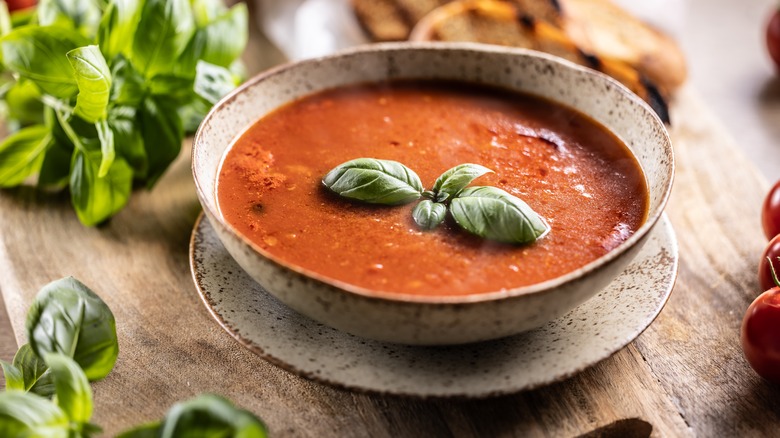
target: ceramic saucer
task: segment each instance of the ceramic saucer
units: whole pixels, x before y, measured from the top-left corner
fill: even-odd
[[[419,347],[385,343],[361,338],[328,327],[293,311],[269,294],[240,268],[224,248],[208,221],[201,216],[195,224],[190,246],[190,262],[195,285],[208,309],[220,325],[243,345],[267,360],[291,372],[316,381],[352,390],[428,398],[440,397],[479,398],[518,392],[565,379],[609,357],[635,339],[658,315],[669,297],[675,281],[678,267],[678,250],[675,234],[665,214],[656,226],[646,244],[626,270],[601,292],[563,317],[534,330],[500,340],[451,347]]]

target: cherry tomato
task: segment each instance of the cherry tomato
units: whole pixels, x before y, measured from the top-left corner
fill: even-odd
[[[759,262],[759,268],[758,272],[759,284],[762,291],[766,291],[776,286],[772,276],[771,269],[767,258],[771,259],[773,265],[778,276],[780,276],[780,260],[777,258],[780,257],[780,234],[771,240],[765,249]]]
[[[33,6],[38,2],[35,0],[5,0],[9,10],[11,12],[22,9],[25,9]]]
[[[766,195],[762,208],[762,226],[767,239],[771,239],[780,233],[780,181],[778,181]]]
[[[762,377],[772,382],[780,384],[780,287],[775,287],[760,295],[749,307],[744,317],[741,330],[741,342],[744,354],[751,367]]]

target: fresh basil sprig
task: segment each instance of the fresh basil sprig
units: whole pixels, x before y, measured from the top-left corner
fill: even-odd
[[[484,238],[507,243],[524,244],[533,242],[547,234],[550,229],[549,224],[523,201],[503,190],[493,187],[467,187],[471,182],[492,170],[478,164],[468,163],[456,166],[444,172],[435,182],[431,191],[424,190],[418,176],[409,168],[398,162],[368,158],[359,158],[339,165],[328,173],[322,181],[327,188],[344,197],[369,203],[393,205],[409,203],[421,197],[427,198],[416,205],[411,214],[415,222],[423,230],[432,230],[444,221],[448,210],[457,224],[466,231]]]
[[[27,316],[27,336],[36,347],[26,344],[17,351],[12,363],[0,361],[6,381],[6,391],[0,394],[0,437],[16,438],[28,437],[87,438],[101,434],[101,428],[90,422],[93,411],[93,397],[89,381],[103,377],[113,368],[118,349],[113,316],[107,306],[97,295],[75,279],[68,277],[45,286],[37,296]],[[215,395],[206,394],[192,400],[174,405],[163,420],[137,427],[118,436],[128,438],[170,438],[184,436],[204,436],[266,438],[267,430],[263,422],[250,412],[238,408],[225,399]]]
[[[241,3],[227,9],[220,0],[41,0],[32,14],[22,19],[15,14],[9,17],[5,2],[0,2],[0,72],[6,72],[0,80],[0,96],[11,135],[0,144],[0,187],[17,186],[37,175],[38,186],[48,189],[60,189],[70,186],[72,204],[80,221],[86,225],[97,225],[114,215],[126,205],[134,185],[152,188],[179,153],[185,133],[193,131],[214,103],[238,84],[244,71],[238,59],[247,41],[247,6]]]

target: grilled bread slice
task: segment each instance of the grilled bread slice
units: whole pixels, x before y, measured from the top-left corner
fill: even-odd
[[[634,67],[650,80],[666,90],[675,90],[685,81],[687,73],[684,56],[680,48],[671,38],[643,22],[609,0],[561,0],[565,16],[562,28],[583,51],[594,54],[603,59],[610,59],[622,61]]]
[[[406,40],[414,26],[424,17],[436,8],[451,2],[453,0],[352,0],[353,8],[358,19],[368,36],[374,41],[389,41]],[[563,26],[558,0],[510,0],[528,15],[547,22],[559,27]]]
[[[656,112],[665,122],[669,122],[667,101],[670,94],[668,89],[657,84],[632,65],[618,58],[603,57],[599,54],[583,50],[570,35],[547,20],[530,14],[513,3],[491,0],[461,0],[439,7],[421,20],[412,32],[410,39],[420,41],[470,41],[526,48],[547,52],[584,66],[604,72],[621,82],[651,105]],[[564,22],[569,19],[564,15]]]

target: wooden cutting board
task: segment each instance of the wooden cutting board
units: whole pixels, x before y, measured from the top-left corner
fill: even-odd
[[[26,187],[0,192],[0,286],[18,343],[25,343],[24,318],[30,302],[41,285],[66,275],[76,276],[102,296],[116,315],[121,355],[111,376],[95,385],[95,420],[110,436],[134,424],[161,417],[171,404],[206,391],[222,394],[262,417],[276,436],[414,436],[427,435],[488,436],[573,436],[597,429],[615,436],[647,436],[650,431],[659,436],[742,436],[748,433],[772,434],[780,428],[780,389],[766,384],[749,369],[739,347],[739,327],[743,313],[758,291],[755,271],[764,242],[759,221],[760,204],[768,186],[692,90],[683,90],[673,106],[674,125],[672,133],[677,159],[676,184],[667,210],[679,238],[681,261],[678,281],[669,303],[654,324],[629,347],[572,379],[535,391],[483,401],[423,401],[350,393],[309,382],[269,364],[240,346],[212,320],[194,289],[188,264],[188,239],[199,211],[186,150],[153,192],[136,192],[127,208],[103,228],[81,227],[64,195],[45,195]]]

